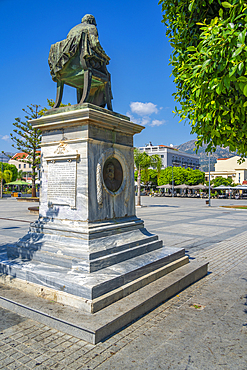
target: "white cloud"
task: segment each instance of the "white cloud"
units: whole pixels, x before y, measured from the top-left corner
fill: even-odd
[[[139,116],[138,118],[134,117],[129,111],[125,114],[130,118],[131,122],[133,122],[137,124],[144,125],[144,126],[149,124],[150,122],[150,117],[146,116],[140,118]]]
[[[150,122],[150,118],[147,116],[143,117],[142,116],[141,123],[139,124],[146,126],[144,125],[148,125]]]
[[[148,103],[136,102],[132,102],[131,101],[130,106],[131,111],[128,111],[126,114],[130,119],[132,122],[145,126],[157,127],[166,123],[168,121],[164,120],[152,119],[150,116],[153,114],[157,114],[164,108],[162,107],[158,107],[154,104],[150,102]]]
[[[135,102],[131,102],[130,107],[132,112],[137,114],[141,116],[146,116],[154,113],[158,113],[158,110],[157,105],[154,104],[150,102],[149,103]]]
[[[10,137],[7,135],[5,135],[0,138],[3,140],[8,141]]]
[[[157,126],[159,126],[166,123],[166,121],[164,120],[153,120],[151,124],[152,127]]]
[[[129,111],[126,113],[126,117],[127,115],[130,119],[132,123],[133,122],[137,124],[141,124],[141,119],[139,118],[135,118]]]

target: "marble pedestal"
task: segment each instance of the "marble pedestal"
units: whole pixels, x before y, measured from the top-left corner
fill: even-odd
[[[188,262],[183,249],[178,249],[164,247],[158,237],[148,232],[145,228],[142,220],[136,217],[135,211],[133,148],[133,135],[140,132],[144,128],[131,122],[129,118],[86,103],[82,105],[54,111],[41,118],[32,121],[33,126],[42,130],[41,169],[42,178],[40,196],[39,220],[31,224],[29,233],[13,245],[8,246],[6,260],[1,262],[1,271],[10,277],[14,277],[18,288],[30,291],[36,295],[79,308],[90,313],[96,312],[129,295]]]

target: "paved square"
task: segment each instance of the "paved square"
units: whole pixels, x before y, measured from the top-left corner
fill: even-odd
[[[247,211],[220,208],[220,205],[247,204],[247,201],[235,200],[212,200],[212,207],[207,207],[203,199],[157,198],[142,197],[143,204],[147,206],[137,210],[137,215],[145,221],[146,228],[151,232],[157,233],[165,245],[184,247],[191,258],[209,261],[209,273],[206,277],[126,327],[103,342],[93,345],[6,310],[0,308],[0,369],[153,369],[181,369],[185,370],[196,369],[247,369],[247,291],[246,287],[247,275]],[[30,203],[18,202],[14,199],[2,199],[0,203],[0,244],[3,249],[7,242],[13,242],[28,231],[30,221],[34,221],[37,217],[29,214],[27,209]],[[203,310],[191,309],[193,303],[205,306]]]

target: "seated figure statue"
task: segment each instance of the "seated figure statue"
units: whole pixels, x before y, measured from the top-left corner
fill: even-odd
[[[57,108],[61,105],[64,84],[77,88],[77,104],[88,102],[104,108],[106,104],[109,110],[113,110],[111,102],[112,98],[110,74],[107,70],[106,65],[108,65],[110,59],[101,46],[98,37],[95,18],[91,15],[85,15],[82,19],[81,23],[73,28],[68,34],[66,39],[51,45],[48,61],[50,68],[53,81],[57,82],[57,94],[55,104],[53,108]]]

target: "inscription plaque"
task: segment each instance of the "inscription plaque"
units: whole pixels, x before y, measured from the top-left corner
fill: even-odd
[[[76,207],[76,168],[77,164],[76,160],[68,159],[70,160],[48,161],[48,190],[47,194],[48,198],[48,203],[53,204],[68,205],[71,207]]]

